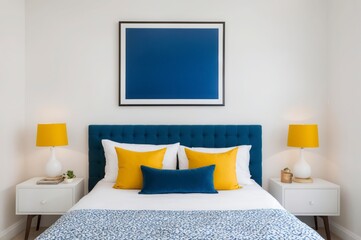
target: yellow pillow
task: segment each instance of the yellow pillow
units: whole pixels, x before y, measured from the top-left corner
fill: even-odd
[[[216,165],[214,173],[214,185],[215,189],[220,190],[226,190],[239,189],[240,187],[237,182],[236,169],[236,159],[238,148],[235,148],[229,151],[222,153],[206,153],[194,151],[186,148],[185,149],[186,154],[189,161],[189,168],[196,168],[215,164]]]
[[[143,184],[143,178],[140,166],[142,165],[150,167],[162,169],[162,164],[166,148],[154,151],[144,152],[137,152],[115,147],[116,152],[118,157],[118,174],[116,182],[113,187],[117,189],[141,189]]]

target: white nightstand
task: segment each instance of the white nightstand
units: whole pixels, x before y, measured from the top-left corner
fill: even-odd
[[[60,215],[66,212],[76,203],[77,203],[84,194],[84,182],[82,178],[77,178],[71,183],[67,183],[63,182],[58,184],[50,185],[37,185],[36,182],[42,178],[40,177],[36,177],[21,183],[16,186],[16,215],[28,215],[25,237],[26,240],[29,234],[32,218],[38,215],[37,230],[39,229],[41,215]]]
[[[279,178],[271,178],[269,185],[269,192],[280,202],[283,207],[296,216],[314,216],[316,229],[318,228],[317,219],[317,215],[323,219],[327,235],[327,239],[330,239],[330,233],[329,229],[328,216],[339,216],[340,212],[340,187],[337,185],[321,179],[315,178],[313,183],[282,183]]]

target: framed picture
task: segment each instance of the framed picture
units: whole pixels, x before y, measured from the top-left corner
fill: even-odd
[[[120,46],[119,74],[120,78],[119,91],[119,106],[153,106],[157,105],[168,106],[178,105],[183,106],[193,105],[204,106],[224,106],[225,102],[224,83],[224,63],[225,49],[224,45],[225,27],[225,22],[119,22]]]

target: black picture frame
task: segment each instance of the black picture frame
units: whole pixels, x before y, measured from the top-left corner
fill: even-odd
[[[178,22],[120,21],[119,26],[119,106],[225,106],[225,22]]]

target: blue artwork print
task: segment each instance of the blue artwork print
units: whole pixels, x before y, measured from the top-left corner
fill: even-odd
[[[219,99],[219,55],[219,29],[213,28],[127,28],[125,40],[125,99]]]

